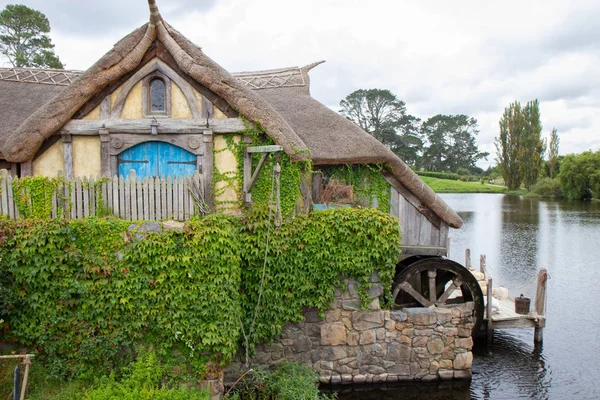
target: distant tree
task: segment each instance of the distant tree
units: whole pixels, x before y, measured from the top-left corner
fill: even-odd
[[[485,152],[480,152],[476,144],[475,136],[479,133],[477,119],[463,115],[437,115],[430,118],[421,125],[421,132],[427,141],[427,145],[423,153],[421,164],[425,169],[432,171],[455,172],[460,168],[464,168],[471,171],[475,168],[475,164],[479,159],[488,157],[489,153]]]
[[[382,89],[360,89],[350,94],[340,102],[340,113],[379,140],[408,164],[415,165],[418,161],[423,142],[420,136],[419,127],[420,120],[412,115],[407,114],[405,103],[397,98],[391,91]]]
[[[542,128],[538,100],[527,102],[526,107],[521,107],[520,102],[515,102],[506,107],[499,123],[500,129],[500,135],[494,140],[497,151],[496,160],[508,188],[512,190],[519,188],[523,182],[528,189],[538,181],[543,164],[543,159],[546,147],[545,141],[541,137]]]
[[[563,194],[570,199],[585,199],[593,197],[600,198],[600,151],[593,152],[589,151],[579,154],[570,154],[564,157],[561,162],[559,178]]]
[[[0,12],[0,54],[4,55],[14,67],[45,67],[59,69],[65,68],[54,51],[54,47],[48,34],[50,30],[50,25],[46,16],[42,13],[23,5],[7,5],[5,9]]]
[[[550,173],[550,178],[554,178],[554,173],[556,169],[558,163],[559,151],[559,146],[560,140],[556,128],[553,128],[550,137],[548,153],[548,161]]]
[[[524,119],[523,124],[524,129],[522,133],[523,135],[519,152],[519,164],[520,172],[524,186],[528,189],[538,181],[543,163],[544,155],[546,148],[546,142],[541,138],[542,126],[538,99],[533,101],[529,101],[523,109],[522,115]]]

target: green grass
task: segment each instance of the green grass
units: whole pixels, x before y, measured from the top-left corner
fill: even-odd
[[[454,180],[450,180],[421,176],[420,178],[437,193],[501,193],[506,194],[509,190],[505,187],[497,185],[483,184],[479,182],[466,182]]]

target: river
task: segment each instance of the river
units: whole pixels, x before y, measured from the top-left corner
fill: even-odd
[[[482,343],[477,343],[474,349],[473,378],[471,382],[436,385],[405,385],[393,388],[373,388],[358,392],[339,393],[340,400],[361,399],[433,399],[437,400],[492,399],[600,399],[600,202],[555,201],[494,194],[444,194],[443,199],[458,212],[465,222],[463,228],[451,231],[450,257],[464,265],[465,248],[471,249],[474,264],[478,265],[480,254],[486,254],[488,269],[496,286],[501,285],[509,288],[511,296],[535,297],[535,278],[539,267],[547,268],[551,278],[548,283],[547,322],[542,346],[533,347],[533,329],[495,331],[493,344],[489,347]]]

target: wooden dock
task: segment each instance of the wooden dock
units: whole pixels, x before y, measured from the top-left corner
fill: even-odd
[[[521,314],[516,312],[515,299],[507,296],[502,296],[494,295],[493,282],[492,277],[488,274],[485,255],[480,255],[480,270],[478,275],[471,266],[471,258],[470,249],[466,249],[465,260],[466,267],[475,275],[484,278],[479,281],[486,300],[486,304],[484,320],[481,333],[487,335],[488,343],[491,343],[494,329],[505,329],[534,328],[534,341],[540,344],[543,340],[543,329],[546,323],[546,294],[547,280],[549,276],[546,269],[540,269],[537,276],[536,294],[533,306],[527,314]]]

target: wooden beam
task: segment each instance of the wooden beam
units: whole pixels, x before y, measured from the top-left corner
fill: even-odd
[[[246,127],[241,119],[236,118],[218,119],[208,119],[209,127],[206,126],[207,120],[193,119],[158,119],[158,134],[200,134],[208,130],[214,133],[232,133],[244,131]],[[104,119],[102,120],[71,120],[60,129],[60,134],[81,135],[89,135],[94,136],[98,135],[100,129],[105,129],[111,132],[141,134],[148,134],[150,137],[150,127],[151,119],[134,120],[114,119],[116,120]]]
[[[108,129],[100,129],[99,133],[101,145],[101,177],[110,177],[111,175],[110,145],[110,137]]]
[[[21,163],[21,172],[20,176],[23,177],[28,176],[32,176],[33,174],[33,165],[32,161],[26,161],[28,162]]]
[[[214,209],[214,197],[212,189],[214,156],[213,139],[213,131],[205,129],[202,133],[203,135],[204,149],[202,157],[202,175],[204,182],[204,190],[205,202],[210,211]]]
[[[276,145],[271,145],[267,146],[256,146],[248,147],[246,148],[248,153],[264,153],[277,152],[282,151],[282,146]]]
[[[546,290],[547,284],[548,274],[546,269],[541,269],[538,274],[535,302],[535,309],[538,316],[545,316],[546,306]],[[534,342],[539,343],[543,342],[543,327],[536,326],[534,333]]]
[[[64,168],[65,178],[71,180],[74,176],[73,157],[72,140],[72,136],[69,134],[62,134],[63,149],[64,159]]]

